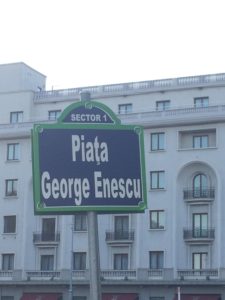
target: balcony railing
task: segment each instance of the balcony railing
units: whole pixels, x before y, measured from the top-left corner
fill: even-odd
[[[101,277],[105,279],[121,279],[121,278],[126,280],[128,279],[132,279],[136,278],[137,274],[136,275],[136,270],[102,270],[101,273]]]
[[[122,280],[134,282],[135,279],[139,282],[144,281],[172,281],[176,282],[178,280],[192,280],[196,279],[207,280],[211,279],[224,280],[225,278],[225,268],[212,269],[178,269],[175,273],[173,268],[167,269],[168,268],[158,269],[136,268],[138,269],[121,270],[105,269],[100,271],[101,280],[110,280],[111,282],[115,280],[115,285],[118,280]],[[0,281],[22,281],[20,282],[35,281],[43,282],[50,281],[69,281],[71,274],[71,269],[62,269],[60,270],[12,270],[8,271],[0,270]],[[86,281],[90,280],[90,276],[89,269],[84,270],[74,270],[72,273],[72,279],[75,281]]]
[[[6,278],[14,276],[13,275],[13,270],[6,271],[4,270],[0,270],[0,279],[5,277]]]
[[[213,188],[207,188],[205,189],[184,189],[183,193],[184,199],[185,200],[186,200],[193,199],[191,200],[198,199],[214,199],[215,197],[215,189]]]
[[[34,96],[34,100],[38,101],[51,99],[63,97],[65,98],[72,97],[76,99],[79,99],[80,92],[85,91],[89,91],[93,95],[103,95],[105,96],[113,94],[130,94],[136,92],[142,93],[146,91],[161,91],[167,89],[178,89],[186,87],[199,87],[215,85],[224,85],[225,77],[225,73],[219,73],[217,74],[212,74],[206,75],[194,76],[175,78],[169,78],[165,79],[135,82],[116,84],[97,86],[89,86],[77,88],[54,90],[35,92]]]
[[[185,269],[181,270],[177,270],[178,278],[183,279],[193,279],[199,277],[203,277],[203,279],[206,279],[212,277],[217,277],[219,276],[218,269]]]
[[[134,231],[132,230],[130,231],[123,231],[119,232],[115,231],[107,231],[106,234],[106,241],[122,241],[120,240],[127,241],[133,241],[134,239]]]
[[[213,240],[215,237],[215,229],[211,228],[207,229],[197,229],[193,228],[195,229],[184,229],[183,234],[184,239],[208,239]]]
[[[37,270],[33,271],[28,271],[26,272],[27,278],[28,280],[33,279],[41,279],[48,278],[52,280],[55,279],[59,279],[60,277],[60,271],[48,271]]]
[[[40,243],[53,242],[57,242],[57,244],[60,240],[60,233],[33,233],[33,242],[36,243]]]

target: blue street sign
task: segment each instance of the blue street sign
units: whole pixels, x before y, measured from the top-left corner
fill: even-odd
[[[65,110],[56,124],[41,124],[35,125],[32,133],[33,141],[33,165],[35,212],[39,214],[51,213],[66,214],[82,211],[117,212],[121,211],[134,212],[142,212],[146,207],[146,194],[143,135],[142,127],[121,125],[116,116],[105,106],[96,102],[83,102],[74,104]]]

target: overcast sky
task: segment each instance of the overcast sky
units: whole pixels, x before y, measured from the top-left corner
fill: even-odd
[[[47,89],[55,89],[136,81],[225,72],[225,44],[224,40],[225,22],[225,0],[96,0],[0,0],[0,64],[22,61],[47,76]]]

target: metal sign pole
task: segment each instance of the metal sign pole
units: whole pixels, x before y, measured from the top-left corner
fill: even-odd
[[[89,258],[90,280],[90,299],[95,300],[99,300],[101,299],[101,295],[100,274],[100,268],[99,249],[98,230],[97,213],[92,211],[88,213],[88,236],[89,254]]]
[[[73,225],[71,225],[71,250],[70,265],[70,275],[69,290],[69,300],[73,300],[73,228],[74,230]]]

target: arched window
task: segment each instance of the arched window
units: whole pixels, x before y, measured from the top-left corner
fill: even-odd
[[[199,198],[203,198],[207,197],[208,183],[208,181],[206,175],[202,174],[197,174],[193,179],[193,193],[194,197]]]

